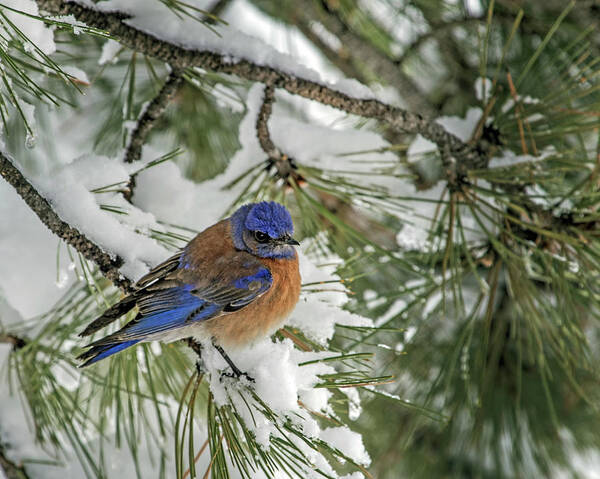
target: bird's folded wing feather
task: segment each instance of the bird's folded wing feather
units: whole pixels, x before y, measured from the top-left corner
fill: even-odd
[[[136,284],[142,288],[134,293],[136,303],[139,308],[139,313],[137,317],[120,330],[92,344],[99,345],[111,343],[115,341],[142,340],[152,335],[187,326],[195,322],[205,320],[240,309],[254,301],[270,288],[273,280],[270,271],[252,255],[241,251],[235,251],[225,257],[220,257],[212,264],[204,264],[199,266],[181,267],[185,264],[183,253],[166,261],[155,268]]]
[[[124,298],[105,311],[102,315],[90,323],[78,336],[84,337],[91,335],[113,322],[136,306],[137,300],[145,294],[145,288],[154,282],[163,278],[168,274],[176,270],[179,266],[181,257],[184,253],[181,251],[155,267],[134,285],[135,291]]]

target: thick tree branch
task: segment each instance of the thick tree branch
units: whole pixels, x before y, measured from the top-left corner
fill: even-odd
[[[252,0],[255,4],[273,16],[283,19],[289,24],[297,27],[312,43],[316,45],[327,58],[346,75],[367,84],[374,81],[392,86],[396,88],[405,102],[412,111],[417,111],[427,117],[434,117],[437,113],[431,104],[415,84],[413,80],[398,67],[393,60],[369,41],[360,37],[353,29],[348,27],[340,16],[338,12],[328,8],[325,1],[321,9],[315,0],[307,0],[288,2],[283,5],[261,0]],[[340,49],[334,49],[320,38],[314,31],[315,20],[318,20],[327,31],[335,36],[340,41]]]
[[[165,83],[159,92],[150,102],[138,120],[136,126],[131,135],[125,152],[124,161],[128,163],[134,162],[140,159],[142,147],[146,140],[147,136],[157,121],[166,109],[170,101],[174,96],[183,82],[182,71],[179,69],[172,69]]]
[[[152,35],[138,30],[124,23],[126,16],[120,12],[101,12],[88,7],[62,0],[37,0],[38,7],[54,15],[73,15],[77,20],[99,29],[105,30],[122,44],[139,52],[166,62],[176,68],[199,67],[218,72],[236,75],[249,80],[272,85],[292,93],[344,111],[348,113],[385,122],[392,128],[405,133],[420,134],[437,145],[445,158],[445,164],[457,171],[452,177],[460,178],[464,177],[468,169],[485,167],[488,159],[483,152],[466,144],[436,123],[425,119],[421,115],[388,105],[378,100],[355,98],[347,94],[314,81],[292,75],[267,66],[258,65],[248,60],[240,60],[234,63],[229,56],[207,51],[190,50],[180,46],[171,44]]]
[[[105,252],[76,229],[72,227],[61,219],[52,208],[48,201],[37,191],[8,157],[4,153],[0,153],[0,175],[10,184],[14,187],[16,191],[47,228],[80,253],[85,258],[97,264],[102,274],[125,291],[129,291],[132,283],[120,274],[119,269],[123,262],[121,258],[112,256]]]

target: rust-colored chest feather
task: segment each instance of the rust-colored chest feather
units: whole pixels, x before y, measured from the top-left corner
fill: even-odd
[[[272,284],[266,292],[246,306],[238,311],[221,315],[203,322],[202,327],[208,334],[216,339],[218,343],[227,348],[242,346],[253,341],[269,335],[276,331],[294,308],[299,298],[301,285],[297,253],[292,259],[279,259],[259,258],[260,263],[271,271]],[[215,269],[236,267],[232,264],[228,264],[229,259],[227,252],[234,249],[228,224],[223,222],[206,231],[202,235],[219,236],[219,241],[211,241],[212,244],[218,244],[223,253],[213,250],[211,254],[207,254],[205,248],[193,241],[190,245],[190,256],[194,258],[194,262],[191,266],[196,272],[201,271],[209,264]],[[207,273],[204,277],[212,276]]]
[[[297,255],[294,259],[262,260],[263,264],[269,268],[273,279],[273,283],[267,292],[239,311],[206,321],[205,327],[211,336],[215,338],[217,342],[227,348],[239,347],[274,333],[293,310],[299,298],[301,283]]]

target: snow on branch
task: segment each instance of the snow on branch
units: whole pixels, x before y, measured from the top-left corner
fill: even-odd
[[[154,20],[161,5],[144,6],[137,17],[135,13],[121,11],[124,7],[114,2],[104,2],[100,5],[89,6],[63,0],[36,0],[39,8],[54,15],[73,15],[75,19],[93,27],[107,31],[110,35],[124,45],[141,53],[169,63],[174,68],[198,67],[217,72],[236,75],[242,78],[284,89],[291,93],[344,111],[348,113],[381,121],[397,131],[420,135],[436,144],[442,155],[446,172],[451,182],[464,176],[468,169],[486,167],[487,159],[485,153],[465,143],[436,122],[426,120],[420,115],[387,104],[374,98],[370,90],[354,81],[344,80],[333,85],[325,85],[317,73],[296,63],[293,58],[275,51],[255,38],[244,35],[226,26],[215,27],[219,35],[191,20],[179,19],[173,15],[165,14],[159,23]]]
[[[27,179],[14,163],[5,153],[0,152],[0,175],[10,184],[14,187],[16,191],[38,217],[46,227],[85,257],[97,265],[104,276],[125,291],[131,290],[131,282],[120,273],[119,269],[123,264],[123,260],[118,256],[108,254],[78,230],[61,219],[48,202]]]

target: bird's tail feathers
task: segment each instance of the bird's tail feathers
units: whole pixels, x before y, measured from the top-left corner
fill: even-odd
[[[116,339],[112,342],[105,342],[96,345],[92,344],[90,349],[76,358],[85,362],[78,367],[82,368],[88,366],[107,357],[117,353],[136,344],[141,341],[138,339],[134,340],[122,341]]]
[[[96,319],[85,328],[78,336],[82,337],[88,336],[103,328],[131,310],[135,306],[138,296],[134,293],[124,298],[104,312],[101,316]]]

